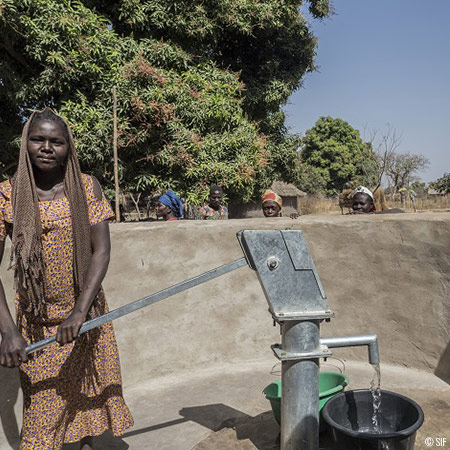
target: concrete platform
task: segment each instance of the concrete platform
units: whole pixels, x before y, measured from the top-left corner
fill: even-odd
[[[135,427],[118,440],[105,435],[95,441],[95,450],[195,450],[274,450],[279,448],[278,441],[279,428],[272,415],[269,404],[262,393],[263,387],[280,377],[279,366],[271,359],[243,364],[231,364],[153,379],[136,388],[128,390],[127,400],[135,418]],[[425,412],[425,421],[416,438],[416,450],[430,448],[425,445],[425,437],[446,438],[450,447],[450,385],[431,374],[413,369],[381,364],[381,388],[404,394],[418,402]],[[349,389],[368,388],[375,370],[367,363],[350,361],[345,363],[345,372],[350,379]],[[322,365],[322,370],[338,370],[342,365],[340,361],[331,359]],[[321,445],[330,445],[326,435],[321,436]],[[76,446],[65,446],[64,450],[77,450]],[[1,450],[10,449],[3,446]]]
[[[426,420],[417,437],[416,449],[425,449],[424,437],[450,439],[450,394],[449,390],[450,376],[450,216],[447,212],[382,216],[307,216],[294,221],[288,218],[217,221],[182,221],[175,223],[118,224],[111,227],[113,249],[111,264],[104,285],[109,304],[112,309],[241,257],[242,253],[235,234],[242,229],[302,229],[305,235],[335,318],[323,326],[322,337],[372,333],[378,334],[382,367],[382,388],[403,393],[419,402],[425,411]],[[136,419],[136,425],[120,440],[105,436],[97,439],[96,449],[170,450],[241,449],[269,449],[276,445],[278,430],[268,411],[270,406],[260,391],[277,376],[269,374],[275,362],[269,346],[279,340],[279,327],[274,327],[256,274],[247,267],[116,321],[114,325],[120,350],[125,397]],[[17,372],[0,368],[0,450],[17,449],[22,403]],[[335,350],[334,355],[356,362],[346,364],[353,388],[368,388],[373,370],[366,362],[367,352],[359,348]],[[5,256],[0,272],[12,311],[13,289],[12,272],[6,270],[8,260]],[[76,450],[76,446],[66,446],[65,450]]]

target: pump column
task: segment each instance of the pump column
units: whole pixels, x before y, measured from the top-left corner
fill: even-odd
[[[282,390],[281,413],[281,449],[286,450],[317,450],[319,446],[319,358],[313,358],[302,360],[282,360]],[[287,353],[314,353],[320,346],[320,323],[318,319],[314,321],[285,321],[282,325],[282,349]]]
[[[316,269],[301,230],[245,230],[238,233],[238,238],[250,267],[256,271],[269,305],[269,310],[274,320],[280,324],[282,332],[282,343],[271,346],[275,355],[282,363],[281,435],[281,450],[319,450],[319,358],[332,355],[327,347],[320,344],[320,321],[334,316],[330,310]]]

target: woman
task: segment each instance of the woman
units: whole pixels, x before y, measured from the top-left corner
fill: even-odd
[[[91,449],[91,437],[99,435],[110,429],[114,435],[120,435],[134,423],[122,396],[120,368],[117,347],[111,322],[78,337],[78,333],[83,321],[108,311],[101,285],[109,263],[110,243],[107,219],[113,215],[96,179],[81,173],[71,133],[65,121],[47,108],[42,112],[33,114],[23,129],[18,169],[12,180],[0,183],[0,260],[3,254],[5,237],[9,235],[12,241],[11,264],[15,268],[16,298],[16,326],[11,316],[0,284],[0,330],[2,337],[0,349],[0,364],[7,367],[18,367],[24,396],[24,413],[20,450],[58,450],[65,443],[80,441],[82,450]],[[25,347],[31,343],[55,335],[58,343],[27,357]]]
[[[173,221],[180,220],[183,215],[183,204],[181,199],[170,189],[158,199],[158,205],[156,209],[156,213],[157,217],[162,217],[166,221]]]
[[[282,198],[272,190],[266,190],[262,197],[262,207],[263,213],[265,217],[281,217],[282,213],[281,214],[282,204]]]
[[[352,213],[355,214],[374,213],[376,209],[375,206],[373,193],[367,188],[363,186],[360,186],[355,189],[353,194],[352,209]]]

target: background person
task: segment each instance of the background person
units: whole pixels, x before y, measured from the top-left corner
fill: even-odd
[[[417,212],[416,204],[415,199],[417,195],[415,191],[411,188],[409,191],[409,197],[415,213],[416,212]]]
[[[134,424],[131,415],[123,400],[122,393],[119,357],[112,324],[108,323],[77,338],[82,322],[108,311],[101,285],[109,264],[110,248],[108,221],[114,214],[103,195],[97,180],[81,173],[71,133],[64,120],[48,108],[40,113],[34,113],[23,129],[18,168],[12,180],[0,183],[0,259],[3,254],[5,237],[9,235],[12,241],[11,264],[15,268],[16,298],[16,326],[13,321],[0,282],[0,364],[7,367],[18,367],[24,398],[23,422],[20,450],[60,450],[63,444],[81,441],[82,450],[91,449],[90,437],[102,434],[109,429],[116,437]],[[55,335],[59,345],[52,345],[27,357],[25,347],[33,342]]]
[[[166,221],[173,221],[180,220],[183,216],[183,204],[181,200],[173,191],[169,189],[166,193],[159,197],[158,201],[158,205],[156,208],[156,216],[162,218]]]
[[[373,194],[370,190],[363,186],[359,186],[354,192],[352,208],[354,214],[361,214],[368,213],[381,214],[404,213],[405,211],[401,209],[397,208],[393,208],[385,210],[380,211],[376,211]]]
[[[200,212],[203,220],[221,220],[228,219],[228,209],[222,205],[223,197],[223,191],[221,187],[217,185],[210,185],[210,193],[209,200],[208,204],[201,208]]]
[[[354,190],[352,206],[353,215],[354,214],[374,213],[375,211],[374,197],[372,192],[367,188],[363,186],[359,186]]]
[[[272,190],[266,190],[262,197],[262,210],[265,217],[282,217],[282,198]]]

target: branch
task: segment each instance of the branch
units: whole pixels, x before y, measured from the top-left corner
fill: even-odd
[[[136,201],[135,199],[132,193],[133,192],[129,192],[131,198],[134,204],[138,214],[138,219],[140,222],[141,218],[141,214],[139,208],[139,201],[141,196],[141,192],[139,192]]]

